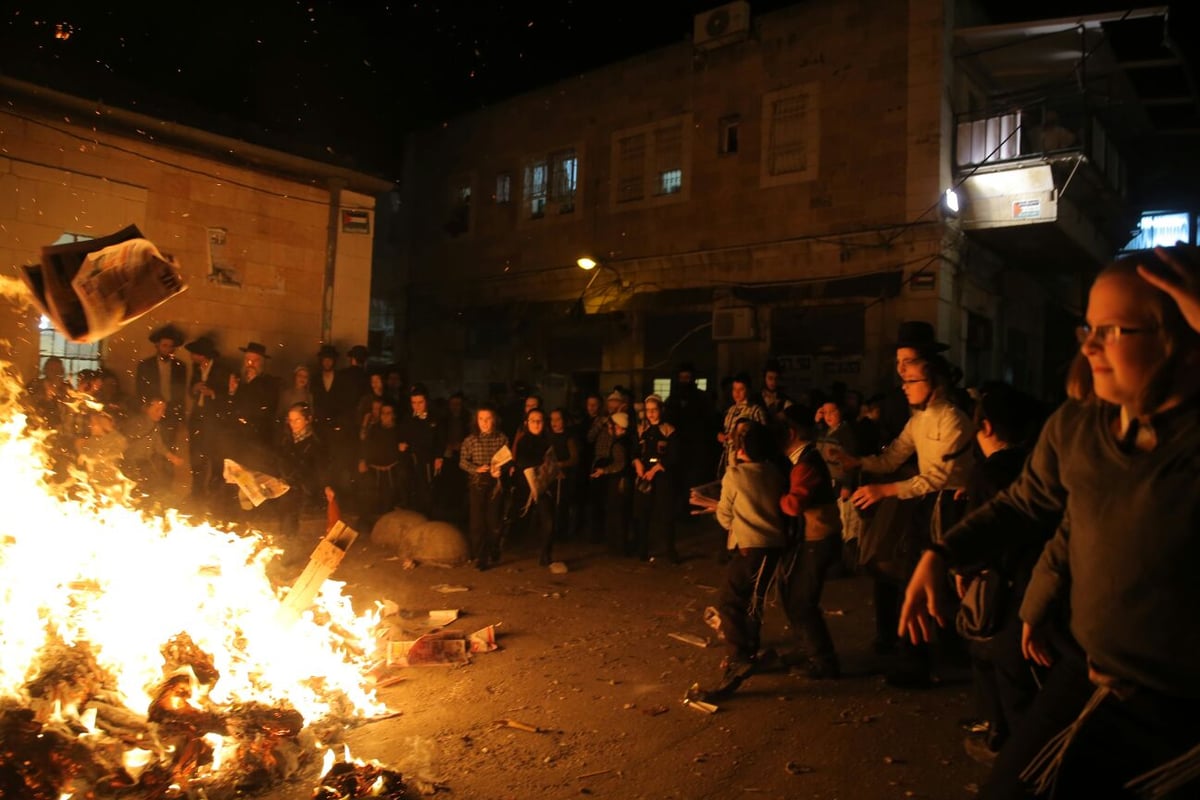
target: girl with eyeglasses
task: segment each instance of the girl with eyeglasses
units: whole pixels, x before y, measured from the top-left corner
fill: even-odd
[[[908,587],[899,630],[914,640],[927,639],[944,619],[941,609],[945,568],[987,559],[1004,547],[1004,532],[1018,526],[1066,521],[1042,551],[1020,609],[1023,652],[1028,660],[1050,668],[1040,694],[1001,752],[981,798],[1043,796],[1053,791],[1055,797],[1133,797],[1135,789],[1154,788],[1156,797],[1196,797],[1200,788],[1200,625],[1200,579],[1200,400],[1200,259],[1194,246],[1139,252],[1106,266],[1091,287],[1080,347],[1068,381],[1069,400],[1051,416],[1017,482],[947,533],[945,541],[925,553]],[[1066,603],[1073,642],[1051,648],[1043,634],[1046,620]]]

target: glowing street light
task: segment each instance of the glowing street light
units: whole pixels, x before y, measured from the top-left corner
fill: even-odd
[[[595,260],[586,256],[584,256],[577,259],[577,266],[586,271],[594,269],[598,264]]]

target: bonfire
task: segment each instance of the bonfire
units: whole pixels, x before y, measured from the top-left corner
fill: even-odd
[[[318,798],[402,797],[400,776],[379,767],[332,758],[330,748],[346,727],[388,714],[370,684],[379,611],[357,614],[339,584],[328,579],[300,615],[284,609],[288,589],[273,584],[266,569],[280,551],[260,532],[222,528],[172,511],[152,515],[128,502],[133,487],[123,481],[98,488],[73,459],[48,445],[48,434],[29,424],[10,368],[0,363],[0,485],[5,486],[6,512],[0,526],[0,799],[59,800],[70,798],[224,798],[264,789],[285,781],[308,780]]]

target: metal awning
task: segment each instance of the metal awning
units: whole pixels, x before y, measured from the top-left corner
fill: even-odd
[[[1196,121],[1200,101],[1193,72],[1172,38],[1167,7],[1163,6],[1103,14],[957,29],[954,34],[953,53],[959,67],[971,75],[993,103],[1019,103],[1040,98],[1075,94],[1086,99],[1089,111],[1100,118],[1113,136],[1125,140],[1157,135],[1200,134]]]

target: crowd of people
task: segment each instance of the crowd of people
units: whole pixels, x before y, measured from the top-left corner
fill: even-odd
[[[249,341],[236,371],[224,367],[211,340],[166,326],[149,337],[156,351],[137,365],[134,408],[121,402],[112,374],[81,371],[73,388],[53,357],[26,392],[31,422],[49,432],[61,468],[80,466],[100,485],[128,475],[147,499],[165,490],[187,453],[192,501],[216,513],[236,513],[236,495],[222,473],[225,459],[276,476],[295,488],[271,503],[283,534],[295,534],[301,514],[335,502],[364,528],[390,509],[405,508],[458,523],[466,530],[473,566],[489,570],[518,539],[536,545],[540,564],[553,563],[556,544],[573,540],[603,544],[612,556],[680,562],[677,528],[710,512],[725,534],[717,553],[727,570],[716,611],[726,652],[715,687],[694,690],[694,699],[723,700],[774,657],[814,681],[840,678],[841,661],[820,607],[824,582],[845,571],[870,575],[876,618],[875,651],[887,661],[887,683],[907,690],[937,686],[946,653],[966,654],[975,680],[979,711],[966,743],[969,754],[992,767],[983,797],[1132,797],[1134,788],[1161,797],[1194,796],[1200,774],[1198,585],[1189,576],[1199,552],[1200,264],[1193,247],[1133,254],[1105,268],[1092,286],[1064,404],[1049,415],[1035,398],[997,381],[966,390],[931,325],[919,321],[900,324],[895,350],[899,388],[867,399],[843,386],[787,395],[778,362],[765,364],[759,385],[744,372],[723,383],[724,404],[697,386],[691,365],[681,365],[666,398],[618,388],[584,397],[579,409],[549,408],[525,386],[471,408],[462,393],[433,399],[422,385],[405,386],[399,368],[369,369],[366,347],[351,348],[345,367],[331,345],[318,350],[315,367],[295,366],[288,387],[267,373],[268,348]],[[796,641],[794,652],[763,652],[760,634],[766,595],[774,585]],[[175,355],[181,345],[191,357],[190,371]]]

